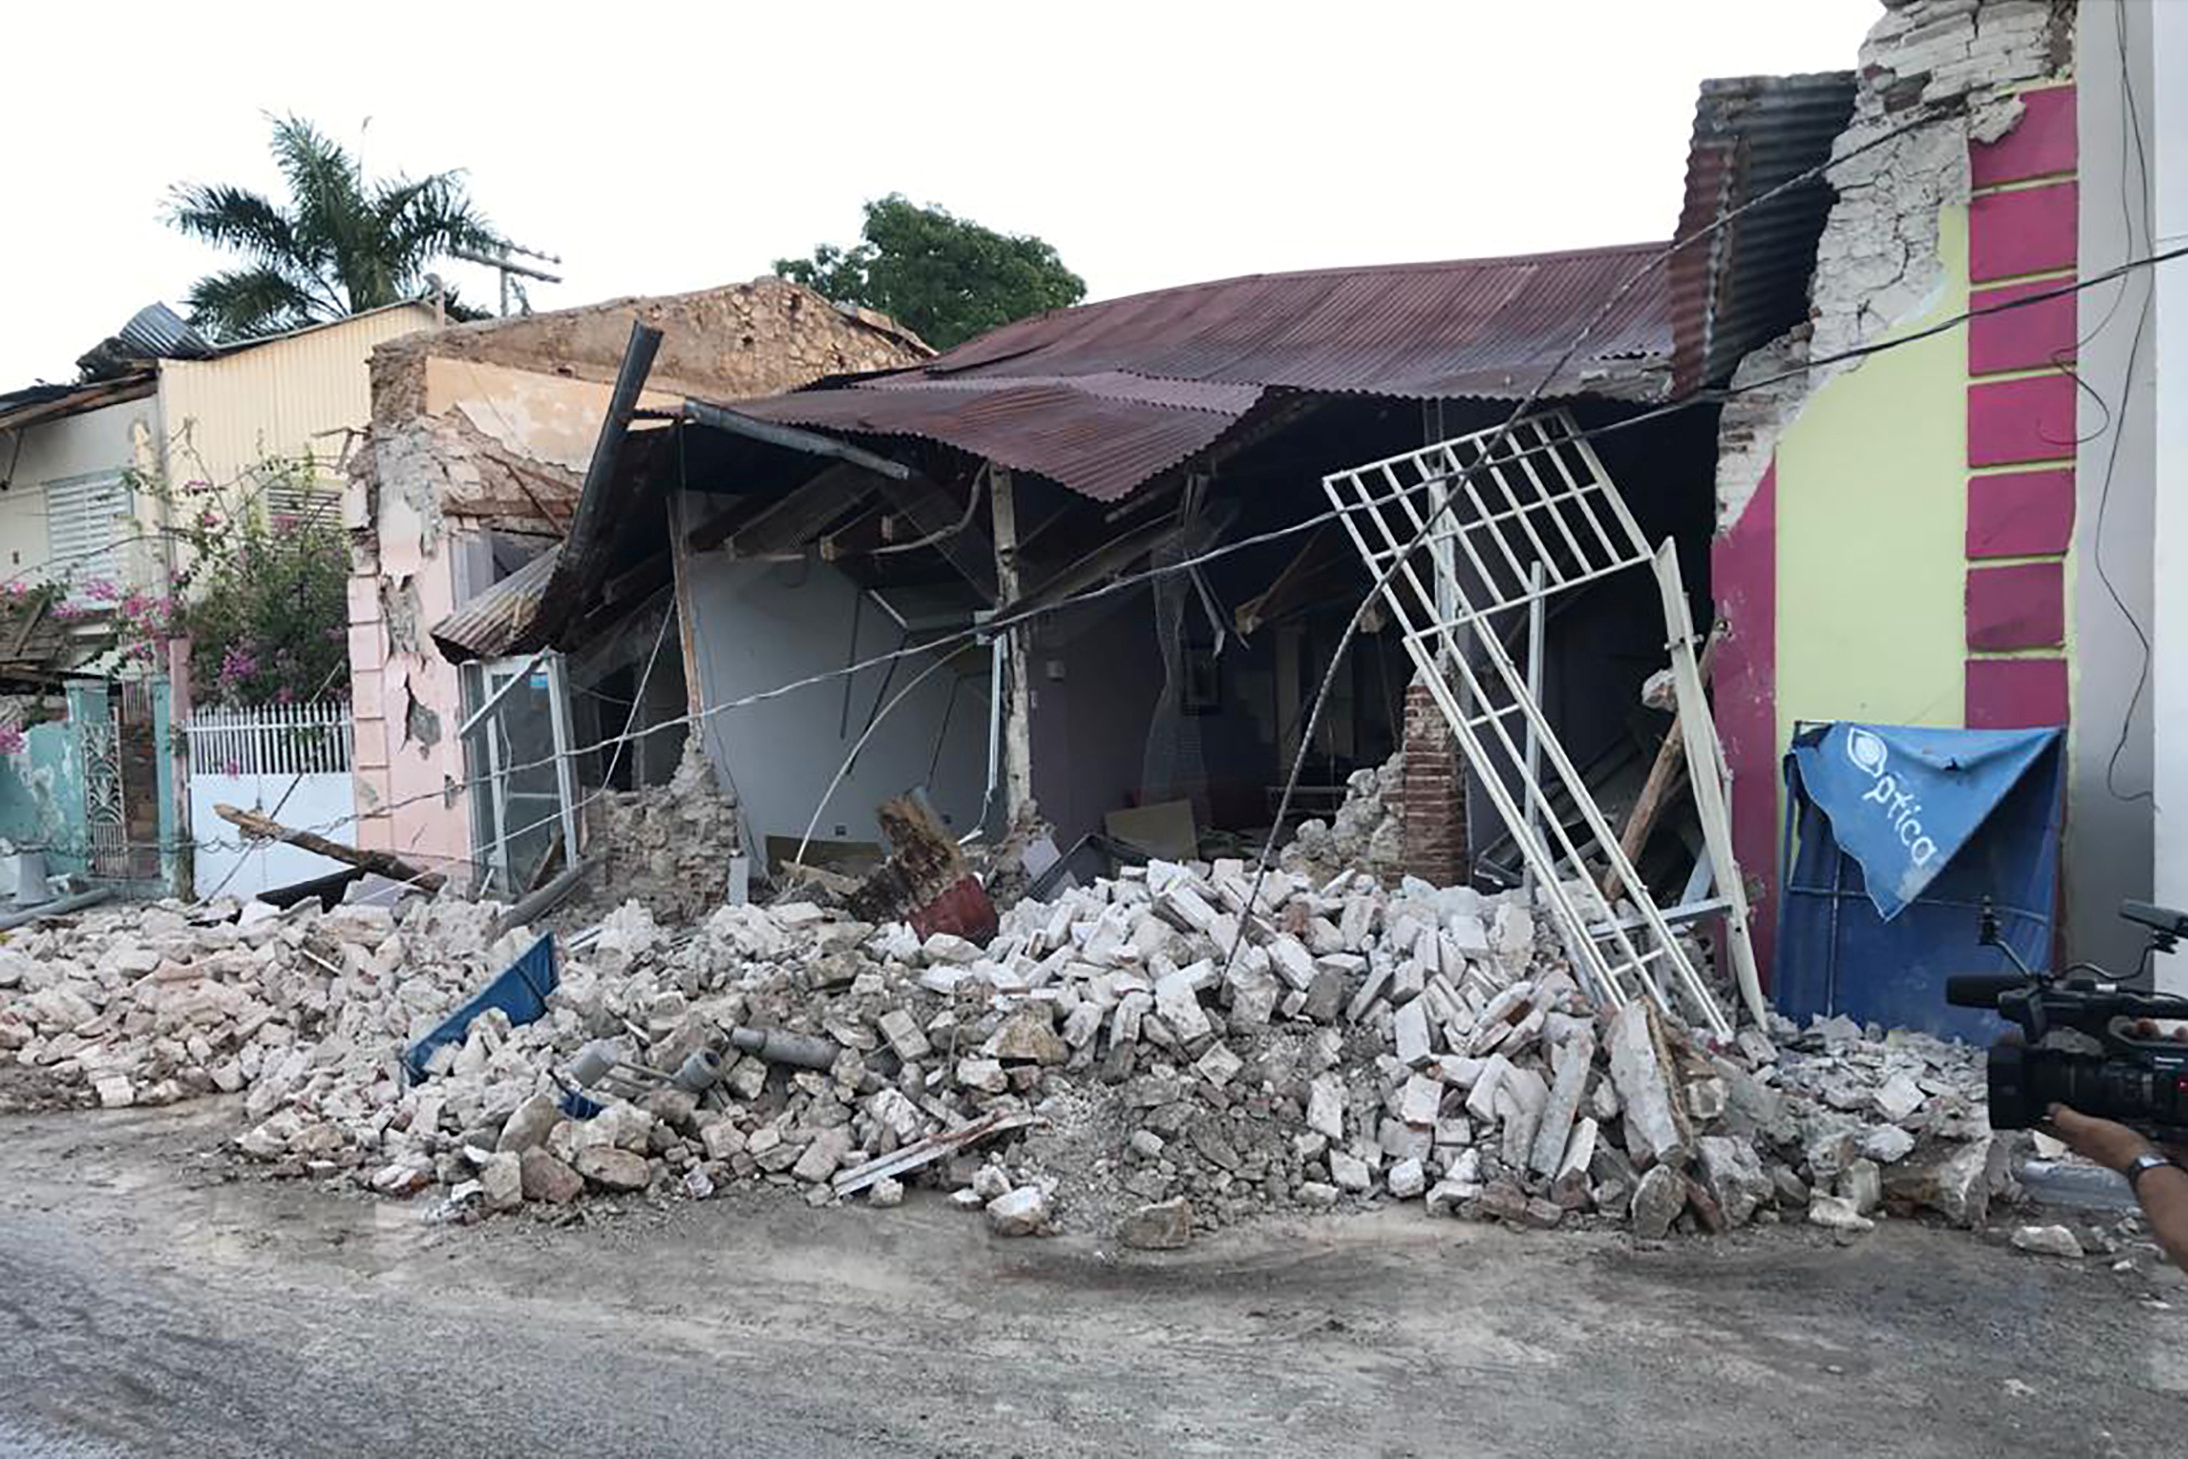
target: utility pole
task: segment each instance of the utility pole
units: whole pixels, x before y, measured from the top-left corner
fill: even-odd
[[[512,289],[523,314],[531,312],[521,284],[512,284],[514,276],[554,283],[562,282],[561,276],[516,261],[518,256],[560,266],[561,257],[507,243],[499,255],[465,249],[450,249],[450,256],[496,269],[499,276],[499,317],[510,316]]]

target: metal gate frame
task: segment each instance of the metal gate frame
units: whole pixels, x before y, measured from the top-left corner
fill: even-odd
[[[1600,1002],[1622,1007],[1638,990],[1673,1012],[1660,972],[1667,970],[1717,1036],[1730,1037],[1731,1025],[1683,951],[1490,621],[1496,616],[1652,561],[1654,555],[1619,491],[1568,411],[1558,409],[1325,476],[1323,486],[1401,631],[1402,643],[1555,915],[1585,985]],[[1611,915],[1595,927],[1574,900],[1573,885],[1595,888],[1582,848],[1590,840],[1611,865],[1616,890],[1638,908],[1645,948]],[[1547,760],[1556,784],[1581,814],[1589,836],[1577,844],[1552,807],[1550,793],[1529,766],[1531,751]],[[1524,806],[1507,785],[1498,754],[1520,782]],[[1470,648],[1487,662],[1488,677],[1477,671]]]

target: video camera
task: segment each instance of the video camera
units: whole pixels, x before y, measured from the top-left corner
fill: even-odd
[[[2188,1020],[2188,999],[2158,995],[2126,987],[2094,964],[2075,964],[2056,976],[2034,972],[2000,939],[1996,913],[1986,898],[1980,916],[1978,943],[2000,948],[2016,972],[1949,976],[1945,1000],[1953,1006],[1991,1009],[2020,1028],[2019,1036],[2010,1031],[1989,1051],[1987,1070],[1989,1117],[1994,1128],[2021,1129],[2040,1124],[2052,1103],[2063,1103],[2084,1114],[2123,1123],[2157,1142],[2188,1143],[2188,1046],[2144,1026],[2149,1020]],[[2188,912],[2126,900],[2119,915],[2151,929],[2138,980],[2146,984],[2152,956],[2171,952],[2188,930]]]

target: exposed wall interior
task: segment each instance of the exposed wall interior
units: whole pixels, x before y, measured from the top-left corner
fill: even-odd
[[[818,842],[881,846],[874,806],[913,787],[924,787],[948,828],[961,836],[979,825],[986,782],[990,694],[988,652],[977,646],[942,658],[920,654],[758,702],[709,714],[699,736],[744,819],[746,838],[756,848],[801,839],[825,792],[880,708],[894,703],[826,803],[814,834]],[[697,687],[705,705],[720,707],[829,669],[895,651],[905,643],[904,631],[842,572],[821,562],[737,562],[717,553],[697,553],[687,560]]]

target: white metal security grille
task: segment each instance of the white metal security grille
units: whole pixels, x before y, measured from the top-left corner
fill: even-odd
[[[1669,928],[1505,647],[1508,614],[1611,574],[1650,563],[1652,552],[1608,473],[1567,412],[1559,410],[1522,419],[1500,442],[1492,429],[1326,476],[1323,484],[1400,630],[1405,648],[1465,753],[1472,777],[1490,797],[1554,914],[1585,983],[1599,1000],[1621,1007],[1639,990],[1670,1011],[1667,984],[1676,984],[1715,1033],[1729,1035],[1730,1026]],[[1612,867],[1614,890],[1639,910],[1638,926],[1628,927],[1599,900],[1586,858],[1589,851]],[[1564,821],[1576,813],[1584,828],[1577,838]],[[1531,748],[1547,765],[1547,776],[1533,770]]]

